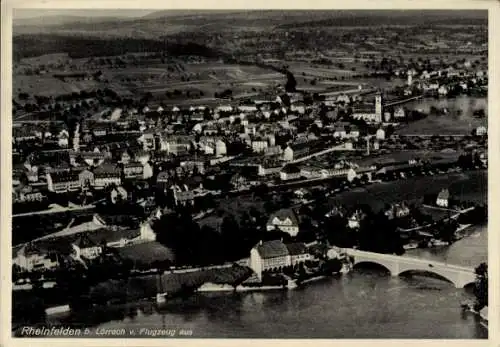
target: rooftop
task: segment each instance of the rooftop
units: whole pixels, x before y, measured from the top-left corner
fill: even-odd
[[[271,240],[273,241],[268,241],[260,243],[256,246],[257,251],[262,258],[271,258],[287,256],[289,255],[288,249],[284,243],[280,240]]]

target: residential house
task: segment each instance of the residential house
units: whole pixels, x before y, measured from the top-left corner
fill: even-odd
[[[180,165],[183,169],[191,174],[194,173],[204,174],[206,170],[205,169],[205,162],[204,158],[202,158],[196,157],[191,160],[185,160],[180,162]]]
[[[282,165],[280,160],[272,158],[267,157],[259,164],[258,165],[258,175],[261,176],[265,176],[267,175],[279,173],[282,168]]]
[[[138,139],[138,142],[141,143],[144,151],[152,151],[156,149],[156,142],[155,135],[156,131],[153,129],[146,129]]]
[[[268,147],[264,150],[264,154],[267,156],[274,156],[279,155],[283,153],[282,147],[278,145],[276,146],[272,146]]]
[[[281,209],[271,214],[267,223],[266,228],[269,231],[277,230],[288,233],[292,236],[296,236],[299,231],[299,222],[296,215],[292,209]]]
[[[87,233],[82,233],[72,242],[72,246],[75,253],[74,256],[75,258],[85,260],[91,260],[96,258],[100,256],[103,251],[102,247],[88,237]]]
[[[301,171],[299,167],[295,165],[288,164],[280,170],[280,179],[284,181],[288,180],[299,179],[301,176]]]
[[[152,165],[148,162],[147,161],[144,165],[143,163],[143,174],[142,178],[145,180],[149,179],[150,178],[154,175],[154,170]]]
[[[400,204],[392,204],[388,210],[384,213],[388,218],[390,220],[394,219],[401,218],[408,216],[410,212],[409,208],[404,202]]]
[[[265,139],[258,137],[253,139],[252,138],[251,146],[253,151],[258,153],[262,153],[263,152],[267,149],[268,145],[268,141]]]
[[[28,271],[26,272],[45,270],[51,270],[57,268],[59,265],[59,260],[56,253],[50,252],[46,250],[42,249],[33,243],[28,243],[23,245],[17,250],[13,252],[15,255],[13,260],[13,264],[17,265],[22,271]]]
[[[483,136],[487,135],[487,128],[484,126],[478,126],[476,129],[476,135],[479,136]]]
[[[395,120],[400,120],[405,118],[405,113],[404,108],[399,106],[400,107],[396,107],[393,114]]]
[[[93,187],[94,185],[94,173],[91,171],[87,169],[85,169],[79,173],[79,179],[81,188],[82,187]]]
[[[110,195],[110,199],[113,204],[117,203],[119,201],[123,201],[127,200],[128,196],[128,195],[127,191],[122,187],[120,186],[116,186],[111,190]]]
[[[449,190],[447,189],[442,189],[439,193],[436,200],[436,205],[438,206],[447,208],[449,204],[449,195],[450,197]]]
[[[180,155],[181,154],[186,154],[191,149],[192,145],[192,138],[188,136],[169,136],[160,138],[161,144],[161,150],[166,152],[170,154]]]
[[[120,169],[116,166],[112,164],[108,163],[104,163],[104,164],[97,168],[93,171],[94,177],[94,187],[97,189],[101,189],[107,186],[114,185],[119,186],[121,183],[121,173]]]
[[[39,181],[39,173],[38,166],[32,165],[28,163],[25,163],[24,168],[25,166],[25,170],[24,171],[26,175],[28,182],[34,183]]]
[[[123,165],[123,174],[125,179],[139,178],[143,178],[144,170],[144,169],[143,165],[139,162],[131,162]]]
[[[25,141],[34,140],[37,138],[34,130],[28,127],[21,126],[19,127],[13,127],[13,138],[16,144],[17,143],[23,142]]]
[[[97,126],[92,129],[92,133],[94,137],[103,137],[107,135],[108,134],[108,130],[106,126]]]
[[[58,135],[58,146],[63,148],[67,148],[69,145],[69,133],[66,129],[62,129]]]
[[[165,170],[166,171],[161,171],[157,176],[156,183],[157,189],[159,189],[164,192],[166,192],[168,188],[170,181],[170,176],[169,172]]]
[[[448,89],[445,85],[441,85],[443,86],[440,86],[438,90],[438,94],[444,96],[448,94]]]
[[[101,152],[97,147],[93,151],[89,152],[87,151],[75,153],[75,155],[78,155],[85,164],[90,167],[91,166],[98,166],[102,164],[106,158],[106,157],[105,153]]]
[[[385,138],[385,130],[383,128],[379,128],[378,130],[377,128],[376,134],[375,136],[377,140],[384,140]]]
[[[225,142],[220,139],[218,139],[215,143],[215,155],[218,157],[225,156],[227,153],[227,148]]]
[[[203,135],[208,136],[214,136],[218,134],[219,133],[219,129],[217,126],[217,125],[209,123],[203,129]]]
[[[151,158],[151,154],[148,152],[144,150],[140,150],[135,153],[135,161],[139,162],[143,165],[146,165],[144,164],[148,163]]]
[[[336,138],[345,138],[347,137],[347,133],[345,128],[343,126],[339,126],[334,128],[333,136]]]
[[[81,187],[80,182],[79,173],[74,171],[70,171],[68,172],[51,172],[47,173],[46,177],[47,183],[47,187],[49,191],[57,193],[65,193],[69,191],[76,191]]]
[[[365,217],[364,213],[362,211],[358,210],[356,210],[348,219],[348,224],[347,226],[352,229],[359,229],[360,227],[360,223]]]
[[[127,149],[122,152],[121,157],[119,161],[120,163],[124,164],[128,164],[132,160],[132,156],[129,150]]]
[[[15,195],[15,202],[32,202],[41,201],[44,199],[44,195],[42,194],[40,190],[36,189],[31,186],[27,185],[29,186],[24,186],[19,189],[14,191]]]
[[[290,162],[294,160],[294,152],[291,146],[289,146],[291,145],[287,146],[283,152],[283,160],[287,162]]]
[[[187,185],[178,185],[176,184],[171,187],[172,193],[173,191],[174,200],[176,205],[182,205],[184,206],[188,204],[194,204],[194,201],[195,195],[193,191],[189,189]]]

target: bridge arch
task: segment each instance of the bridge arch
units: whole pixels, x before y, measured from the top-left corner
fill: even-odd
[[[394,274],[395,269],[392,268],[390,264],[386,264],[382,262],[375,260],[358,260],[360,261],[355,261],[353,264],[353,268],[359,267],[365,265],[375,265],[379,268],[383,269],[387,272],[392,276],[394,276],[393,272]]]
[[[455,286],[457,286],[457,285],[454,280],[435,271],[425,269],[407,269],[409,270],[405,270],[398,273],[397,276],[402,276],[410,274],[411,275],[415,274],[424,276],[429,275],[433,275],[427,277],[431,278],[435,278],[451,284]]]

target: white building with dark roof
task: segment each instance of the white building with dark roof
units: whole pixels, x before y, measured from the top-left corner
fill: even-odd
[[[436,201],[436,205],[440,206],[441,207],[448,207],[449,203],[449,195],[450,197],[449,190],[447,189],[442,189],[438,195]]]
[[[292,236],[296,236],[299,231],[299,223],[298,219],[293,210],[289,209],[282,209],[273,213],[269,218],[266,227],[267,231],[272,231],[277,230],[288,233]]]
[[[293,266],[311,259],[311,257],[304,243],[296,243],[286,244],[279,240],[272,240],[264,242],[260,241],[257,245],[252,248],[250,252],[250,267],[257,275],[260,280],[262,279],[262,273],[266,271],[273,270],[283,269],[284,267]]]

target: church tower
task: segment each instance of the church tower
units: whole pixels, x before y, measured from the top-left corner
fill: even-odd
[[[375,97],[375,112],[380,118],[381,120],[382,112],[382,98],[381,94],[377,94]]]

